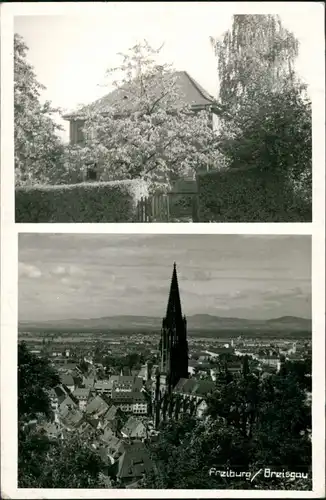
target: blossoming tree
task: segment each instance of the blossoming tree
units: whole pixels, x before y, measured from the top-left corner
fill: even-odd
[[[121,65],[108,71],[108,75],[119,75],[113,84],[117,90],[117,100],[101,113],[97,106],[87,106],[79,112],[78,119],[84,120],[84,144],[70,147],[68,153],[70,168],[77,169],[82,165],[91,164],[100,165],[98,179],[127,179],[142,178],[148,180],[153,189],[166,189],[173,179],[193,175],[197,170],[212,164],[218,167],[221,160],[217,137],[212,126],[210,110],[194,111],[180,92],[177,77],[170,64],[159,64],[158,58],[161,48],[155,50],[145,41],[134,46],[125,54],[121,54],[122,60]]]

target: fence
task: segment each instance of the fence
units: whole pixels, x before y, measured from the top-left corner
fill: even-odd
[[[169,196],[161,194],[148,197],[142,197],[139,201],[137,205],[137,222],[160,222],[169,221]]]
[[[198,222],[198,192],[171,192],[166,194],[157,194],[150,197],[142,197],[137,204],[137,222],[164,222],[177,221]]]

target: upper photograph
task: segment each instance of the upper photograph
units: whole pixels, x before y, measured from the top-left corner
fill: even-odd
[[[80,5],[81,16],[16,16],[14,22],[15,217],[17,223],[214,222],[312,222],[312,150],[311,85],[314,81],[311,42],[312,23],[301,14],[267,15],[237,15],[220,3],[205,4],[205,9],[196,3],[185,12],[185,5],[174,8],[159,3],[146,10],[143,4],[128,4],[128,9],[107,3],[99,16],[85,16]]]

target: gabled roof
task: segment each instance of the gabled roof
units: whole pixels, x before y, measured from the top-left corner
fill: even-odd
[[[77,404],[70,396],[67,396],[62,402],[59,406],[60,413],[65,414],[66,414],[69,412],[69,408],[77,408],[78,405]]]
[[[68,413],[63,419],[62,417],[62,422],[67,426],[76,427],[80,424],[83,419],[83,413],[77,409],[71,409]]]
[[[95,378],[93,377],[84,377],[83,380],[83,385],[87,388],[91,388],[93,387],[95,382]]]
[[[119,459],[118,464],[118,468],[117,477],[121,479],[134,479],[141,478],[145,474],[149,473],[153,468],[153,464],[151,460],[148,452],[145,446],[141,443],[134,443],[126,447],[125,451]]]
[[[59,403],[61,403],[66,397],[66,393],[63,388],[64,387],[59,386],[55,386],[55,387],[50,389],[49,393],[49,397],[58,399]]]
[[[139,426],[145,430],[145,427],[143,423],[138,419],[134,417],[130,417],[121,430],[122,433],[129,437],[134,437],[135,434],[139,427]]]
[[[109,407],[109,406],[100,396],[96,396],[93,400],[89,402],[86,408],[86,414],[90,415],[96,413],[102,413],[106,411]]]
[[[60,377],[61,383],[67,386],[74,386],[75,383],[74,382],[73,378],[71,374],[64,373],[60,375]]]
[[[96,389],[103,389],[111,390],[113,386],[114,381],[110,379],[111,380],[99,380],[95,382],[94,387]]]
[[[112,405],[108,410],[104,417],[105,417],[105,420],[110,421],[115,419],[118,412],[119,414],[120,412],[119,408],[114,405]]]
[[[141,403],[146,403],[146,399],[143,393],[144,392],[134,391],[130,391],[126,392],[120,391],[114,391],[112,394],[112,398],[113,402],[120,403],[130,404]]]
[[[76,388],[73,393],[73,396],[77,398],[88,398],[90,394],[90,389],[88,388],[84,388],[78,387],[80,388]]]
[[[184,104],[196,107],[204,107],[214,103],[214,97],[209,94],[204,88],[185,71],[176,71],[170,76],[176,78],[176,86],[178,98],[181,104]],[[90,104],[72,113],[65,115],[63,119],[72,120],[77,119],[79,114],[89,111],[103,113],[107,112],[124,100],[124,108],[126,98],[129,98],[128,94],[129,90],[127,86],[123,86],[120,88],[114,90],[110,93]],[[158,84],[157,88],[158,96],[160,95],[160,88]]]

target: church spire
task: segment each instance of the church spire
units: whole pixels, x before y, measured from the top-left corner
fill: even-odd
[[[180,297],[179,290],[177,275],[176,267],[176,263],[174,262],[171,282],[169,295],[166,316],[166,320],[178,319],[182,317],[182,313]]]
[[[181,378],[188,378],[188,354],[187,331],[186,318],[182,316],[182,310],[177,277],[176,264],[174,263],[167,308],[166,315],[162,323],[161,340],[160,344],[161,356],[161,372],[166,374],[168,389],[170,392]]]

